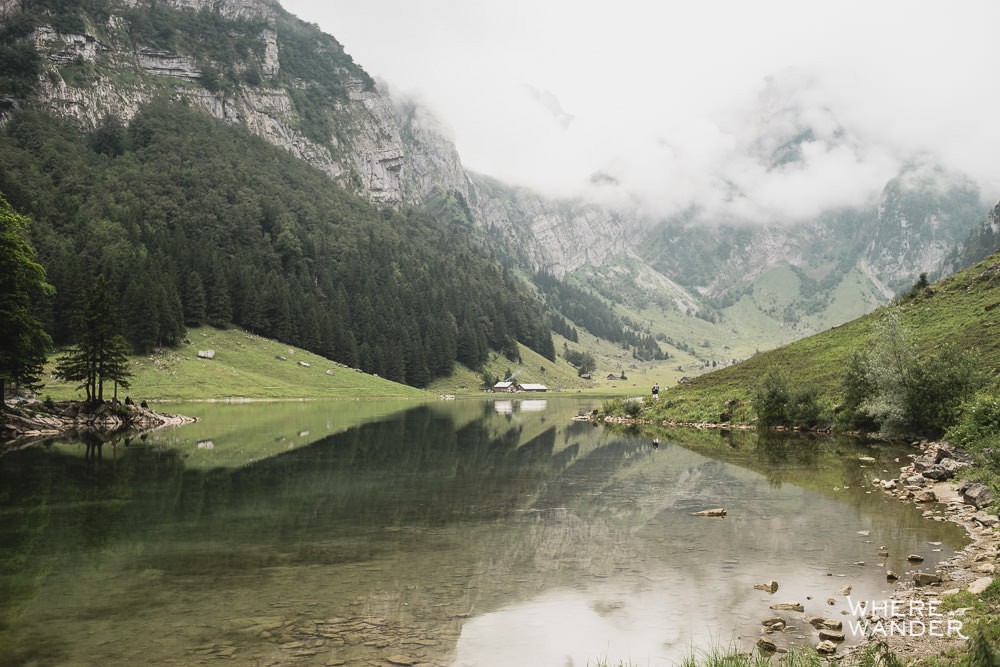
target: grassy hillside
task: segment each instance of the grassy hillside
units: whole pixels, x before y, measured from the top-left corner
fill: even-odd
[[[620,346],[581,331],[577,343],[569,342],[557,334],[552,335],[558,352],[554,362],[519,344],[521,363],[516,363],[494,352],[489,355],[483,370],[498,378],[504,378],[509,370],[520,382],[545,384],[551,391],[569,393],[587,393],[611,396],[634,396],[647,394],[654,381],[662,385],[674,382],[691,370],[678,370],[676,359],[653,361],[638,361],[629,352]],[[434,381],[427,387],[432,393],[469,394],[482,392],[482,372],[476,372],[458,364],[452,376]],[[564,342],[572,349],[589,352],[596,359],[596,368],[590,380],[579,378],[576,368],[563,359],[562,352]],[[624,370],[627,380],[608,379],[609,375],[620,376]],[[688,368],[701,368],[701,363],[689,362]]]
[[[762,377],[776,368],[798,385],[816,387],[828,407],[837,404],[845,365],[852,352],[865,346],[873,323],[885,312],[881,309],[843,325],[697,377],[685,384],[675,384],[682,375],[693,375],[682,364],[698,365],[693,358],[640,363],[619,347],[581,333],[581,343],[568,345],[593,352],[598,364],[591,381],[580,379],[560,355],[554,363],[520,345],[520,365],[492,352],[484,368],[498,378],[510,371],[521,381],[546,384],[554,391],[596,393],[614,395],[647,395],[649,386],[658,381],[666,389],[649,417],[682,421],[718,421],[725,412],[735,421],[750,421],[753,417],[749,398]],[[435,381],[426,392],[343,367],[314,354],[241,331],[205,327],[188,331],[187,342],[178,349],[132,358],[132,387],[120,393],[150,400],[189,400],[235,398],[421,398],[441,393],[472,394],[482,391],[482,375],[457,364],[453,375]],[[920,352],[933,350],[948,342],[977,352],[983,368],[995,374],[1000,367],[1000,254],[935,284],[916,297],[895,303]],[[49,377],[41,394],[57,399],[79,397],[74,388]],[[628,381],[608,380],[607,375],[625,370]],[[215,359],[206,360],[197,357],[200,350],[215,350]],[[556,348],[561,352],[564,340],[556,336]],[[733,408],[732,398],[742,403]]]
[[[658,406],[649,412],[650,417],[683,421],[718,421],[724,413],[729,413],[735,421],[748,421],[753,417],[749,404],[751,394],[764,375],[775,370],[785,374],[794,385],[815,387],[829,407],[837,404],[847,362],[853,352],[862,349],[867,343],[872,326],[890,308],[898,308],[903,326],[910,332],[918,353],[934,351],[948,343],[967,350],[975,350],[982,369],[995,376],[1000,366],[1000,255],[996,254],[986,260],[934,284],[915,297],[898,300],[893,304],[840,326],[770,351],[758,354],[739,364],[700,376],[685,384],[672,387],[662,394]],[[743,404],[733,409],[732,398]]]
[[[188,330],[186,341],[178,348],[131,358],[132,379],[128,390],[119,390],[119,398],[129,395],[138,400],[193,400],[242,398],[265,399],[320,398],[425,398],[432,396],[427,392],[344,367],[312,353],[235,329],[222,330],[209,327]],[[83,393],[49,375],[41,394],[56,399],[83,398]],[[214,359],[200,359],[197,353],[210,350],[215,352]],[[105,387],[105,399],[113,395],[114,387]]]

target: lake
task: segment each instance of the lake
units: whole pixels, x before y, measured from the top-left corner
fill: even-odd
[[[885,600],[893,591],[885,569],[907,576],[909,554],[920,554],[927,571],[966,545],[964,531],[872,490],[871,479],[893,477],[911,449],[844,439],[676,429],[649,434],[573,421],[572,416],[599,406],[600,398],[535,398],[528,400],[461,399],[426,403],[363,401],[168,405],[159,409],[199,417],[199,422],[112,443],[50,442],[0,456],[0,664],[46,665],[319,665],[418,664],[460,666],[629,664],[669,665],[700,649],[729,645],[750,648],[761,634],[761,620],[780,613],[797,629],[771,636],[780,645],[817,644],[816,633],[797,612],[773,612],[770,604],[796,600],[808,613],[844,620],[850,644],[850,600]],[[693,515],[711,508],[727,508],[725,519]],[[780,586],[774,594],[753,587],[772,579]]]

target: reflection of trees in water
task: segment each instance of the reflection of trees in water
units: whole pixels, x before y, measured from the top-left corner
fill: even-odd
[[[60,448],[24,452],[0,466],[4,487],[17,476],[13,463],[38,472],[9,497],[12,504],[46,508],[25,523],[4,528],[3,541],[26,563],[39,543],[81,559],[100,558],[118,549],[120,562],[131,571],[160,570],[164,577],[216,586],[229,575],[306,565],[351,570],[354,579],[325,583],[332,590],[362,596],[372,611],[449,616],[457,606],[481,611],[552,586],[649,566],[683,568],[694,581],[709,580],[718,573],[718,553],[744,547],[744,525],[734,520],[713,521],[688,516],[707,502],[733,503],[760,476],[836,497],[873,526],[873,536],[915,529],[920,514],[874,494],[833,492],[835,486],[861,487],[870,470],[858,469],[857,456],[871,451],[858,443],[787,438],[770,441],[745,432],[656,432],[662,444],[654,453],[651,432],[620,434],[584,423],[545,425],[534,419],[498,429],[501,417],[484,408],[480,418],[458,424],[441,407],[419,407],[238,468],[204,471],[185,469],[183,456],[135,441],[104,444],[101,458],[65,454]],[[26,591],[11,584],[11,595],[0,606],[8,617],[21,599],[37,594],[37,584]],[[714,535],[711,552],[671,551],[678,544],[697,543],[708,530]],[[392,563],[384,573],[366,573],[367,563]],[[807,521],[802,516],[781,523],[789,532]],[[31,564],[13,568],[31,577]],[[664,552],[677,562],[664,564]]]

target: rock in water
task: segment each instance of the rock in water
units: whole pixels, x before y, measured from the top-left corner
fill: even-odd
[[[754,589],[759,590],[765,591],[771,594],[775,593],[778,589],[778,583],[773,580],[767,581],[769,582],[754,585]]]
[[[695,516],[718,517],[725,517],[728,511],[724,508],[715,508],[692,513]]]

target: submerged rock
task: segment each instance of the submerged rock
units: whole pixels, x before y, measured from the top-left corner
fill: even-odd
[[[769,582],[754,585],[754,589],[763,591],[767,592],[771,594],[775,593],[778,589],[778,583],[773,580],[767,581]]]

